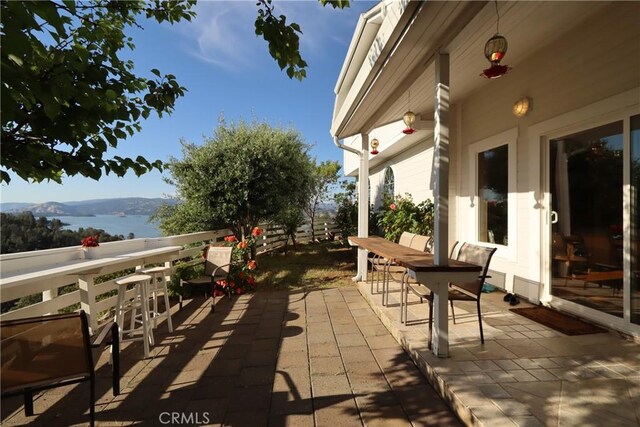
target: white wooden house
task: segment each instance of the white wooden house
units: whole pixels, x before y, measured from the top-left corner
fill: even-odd
[[[640,338],[640,190],[640,2],[471,2],[437,1],[416,2],[383,0],[361,16],[335,87],[336,98],[331,131],[337,145],[344,149],[344,173],[358,178],[360,195],[360,235],[366,235],[368,197],[377,207],[385,187],[396,195],[411,194],[417,203],[429,197],[437,202],[436,258],[441,257],[455,241],[470,241],[499,248],[492,262],[492,285]],[[485,43],[498,31],[508,42],[508,50],[499,65],[511,67],[504,76],[492,80],[479,75],[491,65],[485,56]],[[404,134],[403,115],[410,110],[415,113],[414,134]],[[378,155],[371,155],[370,140],[379,140]],[[359,271],[361,275],[366,261],[361,253]]]

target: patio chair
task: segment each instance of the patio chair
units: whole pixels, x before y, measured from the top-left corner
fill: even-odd
[[[87,316],[84,311],[73,313],[63,314],[4,321],[0,322],[1,352],[1,380],[2,398],[17,395],[24,395],[25,416],[33,416],[33,394],[39,391],[86,381],[90,382],[89,402],[90,406],[90,423],[92,427],[95,422],[95,364],[105,344],[112,344],[112,354],[113,396],[120,394],[119,381],[119,354],[118,325],[111,321],[92,342],[90,335]]]
[[[386,268],[391,265],[395,265],[394,263],[378,255],[374,254],[372,258],[369,260],[371,265],[371,292],[373,295],[374,269],[376,273],[376,292],[379,292],[380,275],[382,271],[384,282],[384,276]],[[416,234],[404,231],[401,235],[398,242],[399,245],[410,247],[411,244]]]
[[[211,311],[215,310],[215,297],[214,286],[217,281],[223,280],[227,280],[229,276],[233,249],[232,247],[223,247],[209,246],[204,263],[204,275],[193,279],[183,280],[181,278],[180,284],[181,288],[187,287],[203,289],[205,295],[210,295],[212,299]],[[179,294],[179,308],[182,309],[182,290]],[[227,296],[231,298],[231,289],[227,285]]]
[[[457,255],[456,260],[468,263],[482,266],[482,272],[475,281],[464,283],[450,283],[448,296],[452,312],[453,321],[455,325],[455,315],[453,301],[475,301],[476,303],[480,334],[482,344],[484,344],[480,299],[482,294],[482,288],[486,279],[490,262],[497,248],[486,247],[465,243],[460,248]],[[407,303],[408,291],[410,291],[419,297],[421,302],[426,299],[429,304],[429,327],[428,344],[431,349],[431,344],[433,320],[433,292],[418,283],[412,283],[406,282],[404,296],[405,300],[403,305],[404,311],[404,318],[406,321],[408,312]],[[452,250],[452,256],[455,249],[455,244]]]
[[[387,264],[386,269],[386,275],[382,278],[387,280],[383,282],[383,305],[388,304],[389,284],[389,279],[390,277],[397,281],[403,282],[411,280],[406,273],[406,268],[392,264]],[[429,252],[432,245],[432,237],[423,235],[415,234],[408,247],[424,252]]]

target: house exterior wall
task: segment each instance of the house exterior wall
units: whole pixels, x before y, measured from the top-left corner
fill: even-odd
[[[505,273],[505,285],[508,291],[523,280],[538,283],[542,280],[540,266],[543,228],[540,211],[542,163],[532,161],[531,153],[540,153],[540,141],[531,141],[529,133],[530,127],[640,86],[640,29],[637,18],[637,6],[631,2],[605,8],[601,14],[586,21],[548,46],[543,46],[527,59],[519,63],[503,78],[490,82],[456,105],[453,114],[457,129],[452,139],[454,161],[450,194],[455,203],[451,212],[454,240],[475,241],[475,213],[472,202],[474,177],[470,176],[470,146],[509,129],[517,129],[516,146],[516,196],[517,240],[509,243],[510,251],[500,248],[492,260],[492,269]],[[512,105],[525,95],[532,98],[533,111],[519,120],[511,112]],[[509,63],[508,53],[503,63]]]
[[[371,202],[375,209],[379,207],[381,203],[385,171],[387,167],[391,167],[394,173],[395,183],[395,195],[403,196],[407,193],[411,195],[414,202],[417,204],[427,199],[433,200],[433,191],[431,188],[431,169],[433,157],[433,139],[431,138],[422,141],[394,157],[370,170]]]

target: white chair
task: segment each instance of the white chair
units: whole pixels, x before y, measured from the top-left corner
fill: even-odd
[[[118,286],[118,293],[115,317],[115,322],[119,325],[124,325],[124,319],[127,311],[131,312],[130,328],[125,331],[124,327],[120,329],[120,341],[131,340],[143,340],[144,358],[149,357],[149,346],[154,345],[153,332],[153,327],[150,316],[147,291],[152,277],[148,275],[140,274],[135,274],[120,279],[115,282]],[[127,287],[134,284],[134,293],[133,298],[127,297]],[[129,338],[124,338],[125,333],[129,333]],[[134,336],[137,332],[141,332],[141,336]],[[140,309],[140,316],[136,313]],[[136,326],[139,322],[140,326]]]
[[[147,294],[152,299],[152,307],[150,311],[150,316],[152,320],[154,330],[157,326],[158,317],[166,317],[167,321],[168,331],[173,332],[169,299],[168,295],[167,280],[166,278],[171,269],[170,267],[160,266],[155,267],[143,268],[138,272],[151,276],[151,280]],[[164,312],[160,313],[158,307],[158,302],[159,296],[164,296]]]

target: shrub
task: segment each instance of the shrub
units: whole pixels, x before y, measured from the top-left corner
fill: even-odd
[[[385,199],[382,207],[378,213],[378,225],[384,232],[385,238],[393,241],[397,241],[402,233],[406,231],[429,236],[433,235],[434,219],[434,204],[428,199],[417,205],[413,203],[411,195],[405,193],[405,196],[396,196],[394,199],[390,197]]]

